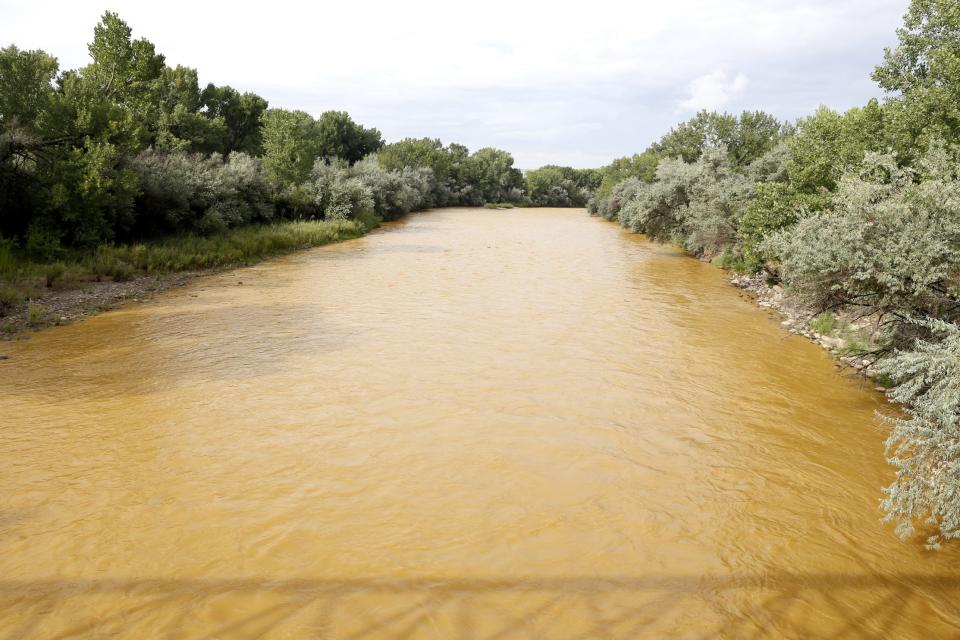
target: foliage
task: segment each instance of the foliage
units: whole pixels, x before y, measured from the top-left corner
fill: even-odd
[[[456,144],[446,146],[438,139],[407,139],[385,146],[378,154],[379,161],[386,170],[401,170],[405,168],[416,168],[429,169],[432,180],[432,192],[425,202],[425,206],[447,206],[456,205],[479,206],[487,202],[522,201],[524,181],[522,173],[513,166],[513,158],[507,151],[491,148],[483,148],[471,154],[466,147]]]
[[[895,344],[909,337],[910,324],[899,320],[907,316],[953,319],[957,312],[957,270],[960,265],[960,184],[943,150],[932,149],[925,163],[928,179],[918,183],[913,172],[898,166],[891,155],[868,154],[862,170],[844,175],[833,199],[833,211],[810,212],[795,225],[772,236],[763,247],[778,259],[784,282],[816,308],[827,309],[849,306],[885,316],[891,321],[891,339]]]
[[[588,209],[599,214],[606,219],[620,221],[624,226],[628,226],[620,216],[623,206],[633,200],[637,195],[648,184],[641,179],[636,177],[630,177],[616,184],[607,197],[603,198],[596,196],[588,205]]]
[[[597,198],[601,199],[609,197],[615,185],[631,177],[636,178],[643,182],[653,182],[658,162],[658,156],[654,151],[648,150],[640,154],[616,159],[609,165],[600,170],[602,178],[597,188]]]
[[[600,172],[596,170],[584,170],[554,165],[548,165],[526,172],[524,178],[526,197],[530,204],[537,206],[581,207],[585,206],[589,198],[599,185]]]
[[[316,122],[307,112],[279,109],[268,109],[263,115],[262,143],[264,152],[263,163],[271,180],[278,185],[300,184],[306,180],[319,154],[319,147],[316,132]]]
[[[894,96],[887,104],[893,145],[903,159],[911,159],[922,154],[932,141],[943,140],[957,141],[960,136],[960,26],[960,6],[954,0],[912,0],[902,28],[897,31],[899,42],[897,47],[885,50],[884,63],[875,69],[873,76],[880,86]]]
[[[858,166],[868,151],[880,152],[884,150],[884,117],[883,110],[875,99],[862,108],[853,108],[842,115],[826,107],[820,107],[814,115],[799,121],[797,134],[789,139],[790,159],[786,162],[790,180],[798,190],[807,193],[817,193],[835,189],[839,178],[843,173]]]
[[[139,178],[141,192],[137,199],[135,229],[134,237],[139,237],[171,233],[177,231],[211,233],[246,224],[271,220],[274,212],[270,188],[260,161],[240,152],[234,152],[224,161],[218,156],[205,157],[201,155],[178,152],[166,153],[147,150],[131,160],[130,165]]]
[[[761,111],[744,111],[739,117],[724,113],[701,111],[688,121],[674,128],[650,148],[661,158],[680,158],[686,162],[695,162],[707,149],[725,148],[734,167],[746,166],[765,153],[778,142],[782,134],[782,125],[775,117]]]
[[[937,320],[926,320],[918,323],[927,337],[917,340],[910,351],[899,352],[879,366],[879,372],[890,377],[896,386],[889,392],[890,398],[905,407],[906,415],[885,417],[892,427],[887,443],[887,452],[897,469],[896,479],[886,490],[887,496],[883,503],[887,519],[898,522],[898,533],[905,537],[912,535],[916,521],[922,521],[938,530],[927,541],[932,548],[947,540],[960,538],[960,329],[957,325]]]
[[[754,187],[754,196],[747,207],[739,223],[739,234],[741,245],[741,253],[748,268],[754,271],[771,258],[762,246],[765,240],[776,232],[792,226],[797,222],[802,213],[823,210],[826,205],[826,199],[821,196],[800,193],[790,184],[782,182],[757,182]]]

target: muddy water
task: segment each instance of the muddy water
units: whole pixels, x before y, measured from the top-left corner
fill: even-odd
[[[882,398],[838,374],[823,351],[784,333],[776,322],[728,286],[719,270],[573,210],[444,210],[415,216],[360,239],[205,279],[157,299],[36,335],[30,342],[1,345],[11,359],[0,363],[0,638],[331,638],[946,637],[958,635],[958,551],[926,552],[919,543],[901,543],[879,519],[878,499],[892,472],[882,460],[882,431],[874,417]]]

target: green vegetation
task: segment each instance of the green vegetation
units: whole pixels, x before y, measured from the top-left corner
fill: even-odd
[[[20,286],[6,285],[0,289],[0,305],[12,306],[32,296],[22,294],[21,289],[34,293],[45,287],[57,287],[68,274],[72,283],[108,278],[114,281],[126,281],[137,275],[143,275],[244,265],[299,249],[360,237],[370,228],[359,220],[311,220],[281,222],[262,225],[249,225],[212,235],[180,234],[139,243],[119,245],[102,245],[92,252],[69,252],[64,258],[67,262],[46,263],[27,261],[17,262],[16,269],[4,273],[4,279]]]
[[[890,519],[900,522],[900,532],[909,535],[918,519],[938,528],[931,545],[960,535],[960,262],[960,7],[948,0],[912,0],[896,49],[888,50],[873,77],[889,95],[841,114],[825,107],[793,124],[782,124],[762,112],[745,112],[739,116],[704,112],[678,126],[641,154],[617,160],[603,170],[598,190],[587,206],[591,211],[656,240],[680,243],[693,253],[726,265],[765,272],[818,314],[813,330],[845,340],[844,353],[869,359],[893,398],[903,405],[907,417],[894,419],[887,450],[898,472],[883,504]],[[846,318],[869,318],[876,330],[869,335],[852,327]]]
[[[260,96],[213,84],[200,88],[196,69],[169,66],[148,40],[133,38],[131,28],[114,13],[106,12],[94,30],[88,66],[61,72],[55,58],[40,50],[24,51],[12,45],[0,50],[0,316],[35,296],[38,289],[68,286],[92,277],[123,281],[147,272],[205,268],[241,263],[358,234],[384,220],[434,206],[527,202],[524,179],[508,152],[487,147],[471,154],[465,146],[426,139],[385,144],[379,131],[354,122],[345,111],[326,111],[316,118],[304,112],[273,108]],[[589,186],[565,170],[578,185],[567,189],[569,205],[586,199],[576,188]]]
[[[28,305],[28,325],[32,327],[37,327],[43,324],[45,313],[44,307],[32,303]]]
[[[93,275],[107,275],[117,280],[117,273],[124,277],[131,270],[147,273],[159,273],[186,270],[195,270],[252,263],[265,258],[290,252],[297,249],[318,246],[363,235],[367,229],[361,222],[350,220],[285,222],[260,226],[247,226],[211,236],[181,235],[142,244],[100,247],[84,264]]]

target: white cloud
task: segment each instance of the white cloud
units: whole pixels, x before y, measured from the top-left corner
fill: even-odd
[[[714,72],[700,76],[690,82],[687,88],[689,97],[679,103],[680,108],[691,111],[697,111],[702,109],[713,110],[721,109],[742,93],[748,84],[748,78],[740,72],[731,80],[724,71],[714,71]]]

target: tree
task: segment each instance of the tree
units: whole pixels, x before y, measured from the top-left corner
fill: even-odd
[[[789,139],[790,159],[786,165],[791,182],[802,192],[811,194],[835,189],[839,178],[843,173],[858,166],[868,151],[881,152],[885,150],[884,131],[884,111],[875,99],[862,108],[853,108],[842,114],[824,106],[820,107],[814,115],[799,121],[797,134]]]
[[[210,82],[200,94],[200,102],[204,115],[213,121],[222,122],[222,132],[215,151],[224,155],[237,151],[252,155],[261,155],[263,151],[262,130],[262,117],[268,106],[267,101],[255,93],[246,92],[242,93],[227,85],[218,87]]]
[[[39,127],[38,118],[49,109],[54,92],[53,81],[58,70],[58,61],[41,50],[23,51],[12,45],[0,50],[0,130],[7,131],[17,128],[35,131]]]
[[[320,156],[328,159],[335,158],[346,160],[349,164],[353,164],[370,154],[378,151],[383,145],[382,137],[379,131],[375,129],[367,129],[354,122],[346,111],[327,111],[322,114],[317,122],[318,150]]]
[[[309,175],[319,154],[315,120],[307,112],[279,109],[267,109],[262,116],[263,127],[262,132],[264,154],[263,163],[271,180],[278,185],[295,185],[303,183]]]
[[[0,50],[0,236],[18,237],[24,234],[31,214],[39,205],[38,194],[37,163],[48,156],[57,143],[46,137],[47,116],[54,97],[53,79],[58,69],[57,60],[42,51],[20,51],[14,45]]]
[[[602,177],[597,189],[597,198],[605,198],[609,196],[616,184],[631,177],[637,178],[643,182],[649,183],[654,180],[659,158],[653,150],[648,150],[640,154],[635,154],[631,157],[624,157],[616,159],[609,165],[601,170]]]
[[[488,202],[507,202],[519,199],[523,185],[523,173],[513,167],[514,159],[509,152],[493,148],[483,148],[475,152],[464,162],[459,164],[460,170],[460,204],[481,205]]]
[[[142,141],[150,143],[159,117],[158,82],[165,66],[164,56],[156,53],[154,45],[145,39],[132,40],[132,30],[116,13],[106,12],[94,30],[94,41],[87,47],[93,62],[80,71],[80,76],[99,99],[107,100],[131,112],[132,120]]]
[[[782,125],[776,118],[762,111],[744,111],[739,118],[732,114],[700,111],[694,117],[672,129],[650,148],[661,157],[680,158],[687,162],[694,162],[709,148],[726,148],[735,169],[744,167],[775,146],[782,136]]]
[[[219,149],[225,133],[224,122],[220,119],[210,119],[199,112],[202,106],[197,70],[179,65],[175,68],[165,67],[157,84],[157,92],[160,106],[153,146],[170,150],[191,150],[209,153]]]
[[[930,142],[938,140],[957,140],[960,136],[960,6],[953,0],[913,0],[904,19],[904,26],[896,31],[900,42],[895,49],[884,49],[884,63],[874,69],[873,78],[885,90],[893,94],[894,99],[889,102],[891,129],[896,138],[896,148],[904,158],[922,154]]]
[[[733,135],[727,144],[732,166],[736,168],[746,167],[769,151],[779,142],[782,137],[783,126],[775,117],[762,111],[744,111],[735,122]]]

